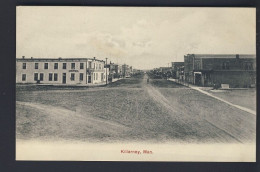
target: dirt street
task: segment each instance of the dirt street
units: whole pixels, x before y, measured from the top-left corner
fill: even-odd
[[[120,80],[105,87],[101,87],[84,89],[75,89],[67,90],[46,88],[42,89],[21,90],[17,89],[16,117],[17,135],[17,139],[27,140],[31,139],[50,140],[75,140],[108,142],[129,141],[152,142],[214,143],[239,142],[251,142],[255,141],[256,131],[256,116],[238,109],[199,92],[186,87],[164,79],[149,79],[149,84],[147,81],[147,74],[142,78],[129,78]]]

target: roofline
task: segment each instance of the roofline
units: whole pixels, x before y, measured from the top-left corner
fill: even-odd
[[[256,54],[187,54],[183,56],[192,56],[200,58],[222,58],[222,57],[224,58],[229,56],[229,58],[236,58],[237,55],[239,55],[239,58],[243,58],[241,59],[248,58],[256,58]],[[252,56],[250,57],[245,57],[247,56]]]
[[[100,60],[95,58],[16,58],[16,60],[23,61],[75,61],[86,60],[90,60],[94,61],[93,60],[101,62],[105,62],[104,60]]]
[[[200,53],[202,54],[198,53],[194,53],[190,54],[189,53],[186,55],[238,55],[236,54],[241,55],[257,55],[255,54],[244,54],[234,53],[230,54],[232,53],[228,54],[216,54],[218,53],[212,54],[214,53],[210,54],[204,54]]]

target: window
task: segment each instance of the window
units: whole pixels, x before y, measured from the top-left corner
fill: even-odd
[[[229,62],[223,62],[222,65],[222,69],[229,69]]]
[[[101,73],[101,80],[105,79],[104,78],[104,73]]]
[[[54,63],[54,69],[58,69],[58,63]]]
[[[37,81],[38,79],[38,73],[34,73],[34,81]]]
[[[26,81],[26,74],[22,74],[22,81]]]
[[[96,80],[98,80],[98,73],[96,73]]]
[[[58,74],[56,73],[54,73],[54,81],[57,81],[58,79]]]
[[[40,81],[43,81],[44,75],[43,73],[40,73]]]
[[[94,70],[95,68],[95,62],[94,64]]]
[[[35,63],[35,69],[38,69],[38,63]]]
[[[26,69],[26,63],[23,63],[23,69]]]
[[[75,69],[75,63],[71,63],[71,69]]]
[[[80,63],[80,69],[84,69],[84,63]]]
[[[83,81],[83,73],[80,73],[80,79],[79,77],[80,81]]]
[[[48,69],[48,63],[44,63],[44,69]]]
[[[71,73],[71,81],[74,81],[75,79],[75,74],[73,73]]]
[[[101,64],[99,64],[99,69],[101,69]]]
[[[49,81],[52,81],[53,75],[52,73],[49,73]]]
[[[96,76],[94,72],[93,74],[94,78],[92,79],[95,80],[95,76]]]
[[[253,70],[253,66],[252,63],[249,62],[245,63],[244,67],[245,65],[245,70]]]
[[[88,65],[90,69],[91,67],[91,62],[88,62]]]
[[[63,63],[63,69],[66,69],[67,64],[65,63]]]

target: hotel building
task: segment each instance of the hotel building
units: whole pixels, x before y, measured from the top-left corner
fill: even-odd
[[[76,85],[80,84],[84,85],[105,84],[107,75],[104,67],[106,63],[102,60],[99,60],[95,58],[59,58],[55,59],[45,58],[25,58],[24,56],[21,58],[16,58],[16,83],[21,84],[37,84],[60,85]]]

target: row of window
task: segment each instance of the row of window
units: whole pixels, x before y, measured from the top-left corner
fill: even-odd
[[[44,63],[44,69],[48,69],[49,68],[49,64],[48,63]],[[62,69],[67,69],[67,63],[63,63],[62,65]],[[39,69],[39,63],[35,63],[35,67],[33,68],[38,69]],[[54,69],[58,69],[58,63],[54,63]],[[71,63],[71,69],[75,69],[75,63]],[[84,63],[80,63],[80,69],[84,69]],[[26,63],[23,63],[23,67],[21,68],[26,69]]]
[[[250,62],[247,62],[243,63],[243,64],[242,68],[246,70],[253,70],[253,64]],[[228,62],[223,62],[222,65],[222,69],[226,69],[226,70],[230,69],[230,63]]]
[[[44,74],[42,73],[40,73],[40,76],[38,73],[34,73],[34,81],[39,81],[37,80],[43,81],[44,79]],[[58,74],[56,73],[49,73],[49,81],[58,81]],[[75,81],[75,73],[71,73],[71,81]],[[79,78],[80,81],[83,81],[84,74],[82,73],[80,73]],[[26,74],[22,74],[22,81],[26,81]]]
[[[44,79],[44,74],[42,73],[40,73],[40,78],[38,73],[34,73],[34,81],[39,81],[37,80],[43,81]],[[52,74],[54,73],[49,73],[49,81],[58,81],[58,74],[56,73]],[[23,75],[25,75],[24,73]]]
[[[97,65],[94,63],[94,69],[103,69],[103,66],[101,64]],[[67,63],[63,63],[62,65],[62,69],[67,69]],[[48,63],[44,63],[44,69],[48,69],[49,68]],[[35,67],[33,68],[38,69],[39,69],[39,63],[35,63]],[[58,63],[54,63],[54,69],[58,69]],[[71,69],[75,69],[75,63],[71,63]],[[80,69],[84,69],[84,63],[80,63]],[[26,63],[23,63],[22,68],[25,69],[26,69]],[[91,66],[91,62],[89,62],[89,66]]]

